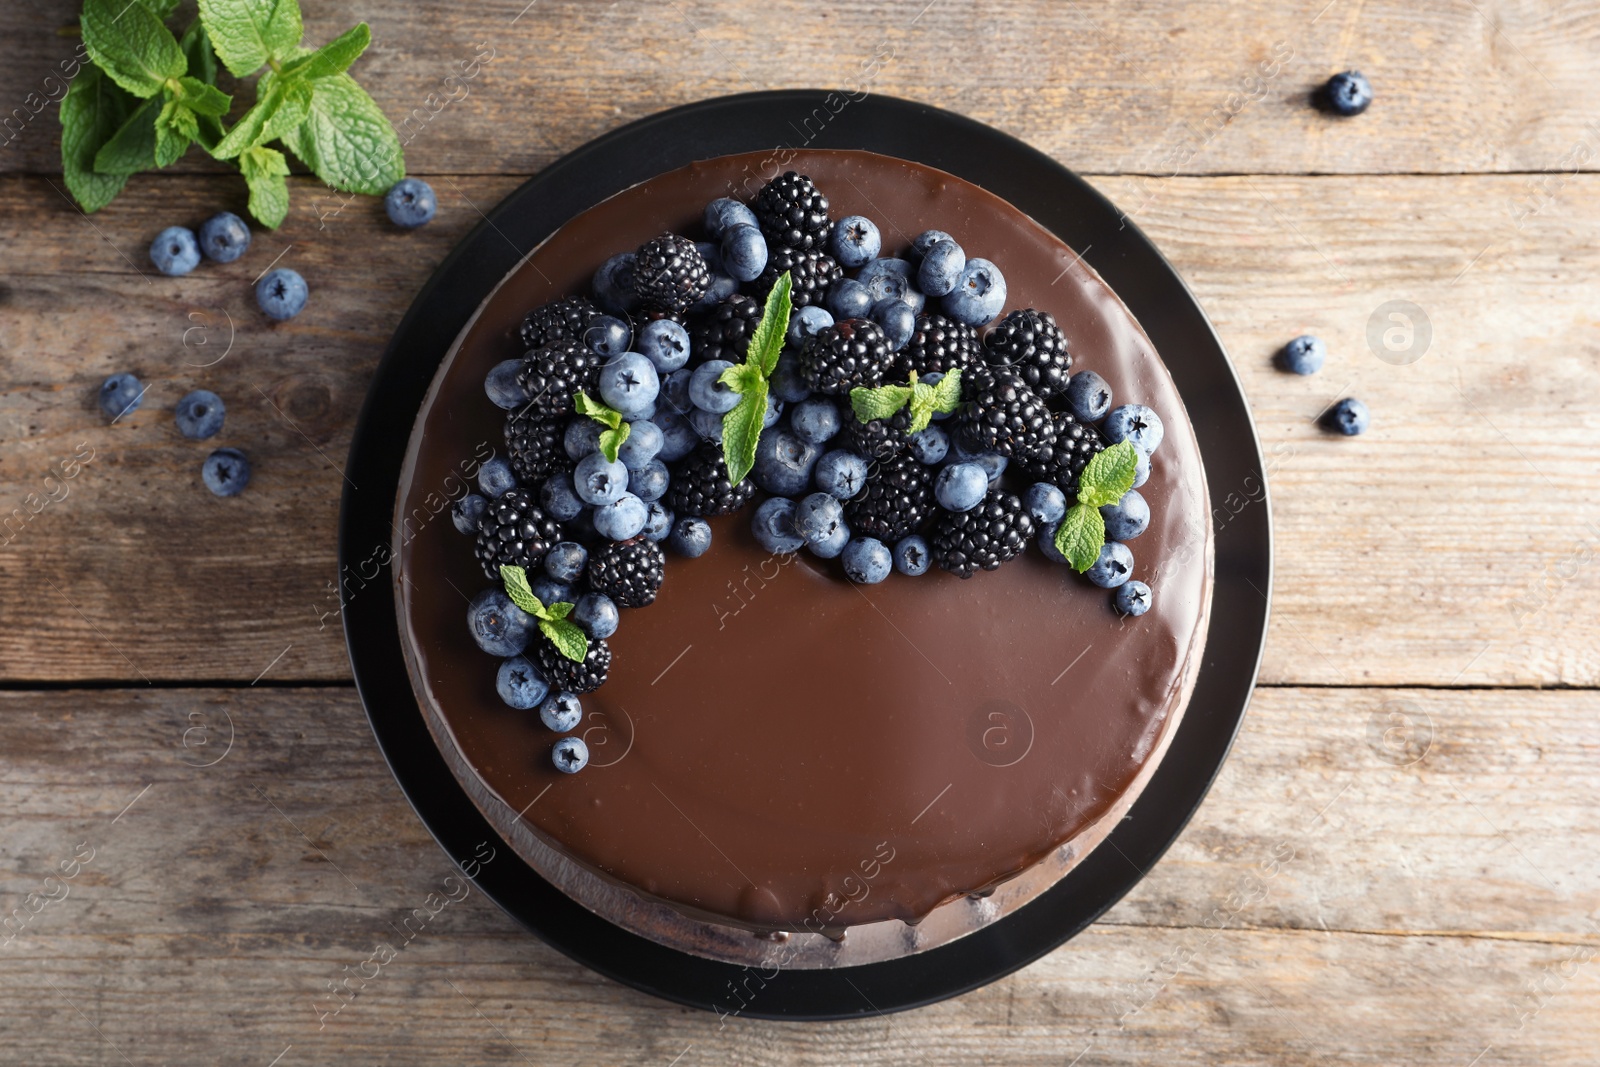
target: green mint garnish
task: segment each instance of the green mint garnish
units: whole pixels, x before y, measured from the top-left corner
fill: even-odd
[[[517,606],[535,617],[544,636],[549,639],[563,657],[581,663],[586,657],[588,649],[588,638],[578,626],[567,618],[574,608],[574,604],[563,602],[546,606],[533,594],[524,569],[513,565],[501,565],[500,572],[506,593]]]
[[[620,412],[590,398],[586,393],[579,391],[573,399],[577,413],[591,418],[609,427],[599,435],[599,449],[608,462],[616,462],[621,446],[631,434],[631,424],[625,421]]]
[[[934,413],[953,413],[960,404],[960,368],[952,368],[936,385],[929,385],[920,381],[914,371],[910,373],[907,385],[886,385],[873,388],[857,387],[850,392],[852,410],[861,423],[889,418],[909,403],[911,419],[906,433],[919,433],[928,426]]]
[[[140,3],[128,3],[123,0],[85,0],[81,18],[81,27],[84,44],[91,60],[125,90],[141,99],[147,99],[162,92],[169,81],[173,81],[187,73],[187,60],[176,39],[156,12]]]
[[[93,212],[109,204],[125,185],[129,171],[96,171],[97,157],[128,117],[135,101],[96,66],[86,65],[72,83],[61,103],[63,175],[69,190],[85,211]],[[153,159],[153,136],[150,153]]]
[[[1138,461],[1138,451],[1130,441],[1123,441],[1106,448],[1091,459],[1080,476],[1076,502],[1067,512],[1055,534],[1054,545],[1080,574],[1095,564],[1105,541],[1105,524],[1098,508],[1116,503],[1133,487]]]
[[[724,371],[718,380],[742,396],[738,405],[724,416],[722,427],[724,458],[731,484],[738,485],[753,468],[759,440],[767,412],[770,378],[776,367],[784,341],[792,308],[792,278],[786,270],[777,280],[767,297],[761,320],[752,334],[745,361]]]

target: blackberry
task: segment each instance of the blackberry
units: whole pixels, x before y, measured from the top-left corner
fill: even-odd
[[[900,454],[909,444],[908,432],[910,423],[910,407],[903,407],[887,419],[877,419],[863,423],[850,411],[841,416],[841,430],[835,443],[827,447],[844,447],[870,460],[883,461]]]
[[[792,288],[791,301],[794,308],[822,305],[830,286],[843,275],[843,270],[832,257],[819,251],[802,251],[776,247],[771,252],[767,266],[754,284],[754,294],[763,301],[784,271],[790,271]]]
[[[512,467],[523,482],[529,484],[540,482],[553,473],[571,468],[572,462],[564,449],[564,436],[568,420],[564,415],[546,413],[530,408],[507,415],[504,432]]]
[[[700,517],[726,514],[737,510],[748,502],[756,492],[753,482],[746,480],[735,486],[730,483],[723,454],[718,443],[705,442],[671,468],[671,478],[663,504],[676,515]]]
[[[600,687],[606,681],[612,661],[612,653],[605,639],[589,639],[587,655],[582,662],[571,660],[562,655],[550,641],[541,634],[536,637],[532,651],[539,667],[552,692],[589,693]]]
[[[961,512],[940,511],[930,540],[933,560],[939,567],[965,580],[979,569],[995,570],[1003,563],[1021,554],[1035,536],[1035,523],[1016,495],[992,491],[983,501],[969,511]]]
[[[772,245],[803,251],[824,246],[830,229],[829,202],[808,177],[789,171],[768,183],[757,195],[753,207],[761,231]]]
[[[896,355],[894,366],[888,376],[891,380],[904,381],[912,370],[921,375],[933,372],[943,372],[959,366],[964,372],[983,365],[982,344],[973,328],[936,314],[923,314],[917,318],[916,327],[909,341]]]
[[[560,341],[582,341],[588,326],[603,313],[588,300],[580,297],[571,297],[555,300],[527,313],[519,327],[518,334],[525,351],[539,349]]]
[[[847,395],[851,389],[858,387],[872,388],[879,385],[889,367],[892,355],[886,334],[880,326],[870,320],[848,319],[824,328],[806,340],[799,357],[798,366],[803,379],[814,391],[834,395]]]
[[[1007,370],[994,368],[982,368],[963,373],[962,390],[965,400],[955,418],[955,431],[962,445],[973,452],[990,452],[1022,460],[1039,454],[1054,443],[1057,431],[1050,412],[1043,401],[1024,382],[1021,377]]]
[[[1107,447],[1107,443],[1095,426],[1081,421],[1071,411],[1058,411],[1052,417],[1056,432],[1052,445],[1020,461],[1023,470],[1032,478],[1055,485],[1064,492],[1073,492],[1079,477],[1091,458]]]
[[[620,608],[644,607],[653,603],[664,578],[665,557],[658,544],[642,537],[637,537],[626,541],[610,543],[592,553],[588,562],[587,572],[590,590],[609,596]]]
[[[702,296],[710,284],[710,270],[703,257],[691,240],[668,232],[642,244],[636,253],[628,279],[631,288],[648,307],[671,312],[682,312]]]
[[[1014,310],[988,331],[983,340],[985,358],[990,365],[1008,369],[1017,374],[1037,395],[1047,398],[1061,393],[1066,387],[1072,362],[1067,340],[1050,313],[1030,308]]]
[[[736,364],[744,362],[751,337],[762,316],[764,306],[750,297],[736,294],[712,307],[710,312],[697,322],[691,331],[692,353],[696,363],[712,360],[723,359]]]
[[[563,539],[561,526],[542,509],[534,492],[523,488],[512,488],[490,502],[484,516],[479,520],[476,553],[487,577],[496,582],[501,581],[500,565],[517,565],[531,572],[536,570],[551,547]]]
[[[869,477],[863,491],[844,504],[847,521],[852,534],[874,537],[891,545],[916,530],[936,506],[932,488],[933,472],[906,453],[881,461]]]
[[[528,408],[548,415],[565,414],[573,411],[573,397],[580,389],[594,393],[603,359],[580,341],[563,340],[528,353],[517,376],[518,383],[530,399]]]

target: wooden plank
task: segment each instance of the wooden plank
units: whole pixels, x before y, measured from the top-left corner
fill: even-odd
[[[240,1063],[501,1061],[551,1063],[659,1063],[834,1064],[1202,1062],[1285,1064],[1588,1064],[1600,1032],[1596,858],[1600,836],[1587,775],[1600,742],[1600,693],[1291,689],[1262,691],[1218,786],[1171,854],[1107,919],[1034,966],[978,992],[914,1014],[816,1026],[729,1019],[670,1006],[603,980],[525,934],[480,895],[443,882],[452,870],[398,793],[348,689],[146,690],[0,692],[1,806],[7,843],[0,892],[7,915],[32,893],[54,898],[23,923],[0,973],[12,1009],[0,1015],[0,1040],[19,1063],[194,1062]],[[430,892],[457,896],[334,1016],[326,987],[359,967]],[[1372,712],[1400,703],[1413,724],[1384,742]],[[94,850],[72,877],[45,881],[83,845]]]
[[[623,122],[706,97],[760,89],[823,86],[907,97],[949,108],[1015,133],[1081,171],[1162,174],[1592,170],[1600,154],[1600,120],[1587,90],[1600,38],[1600,10],[1592,0],[1555,7],[1505,0],[1438,5],[1210,0],[1193,5],[1063,5],[1019,0],[982,6],[908,0],[838,9],[785,0],[774,3],[589,4],[573,1],[487,0],[439,15],[427,6],[330,0],[306,7],[307,41],[323,43],[361,18],[371,21],[375,43],[355,71],[409,141],[409,162],[418,173],[526,173]],[[57,117],[61,66],[75,55],[74,4],[21,0],[0,10],[0,102],[12,117],[0,171],[59,173]],[[1361,119],[1345,123],[1311,109],[1308,94],[1333,72],[1355,66],[1368,73],[1378,100]],[[182,166],[212,167],[196,152]]]

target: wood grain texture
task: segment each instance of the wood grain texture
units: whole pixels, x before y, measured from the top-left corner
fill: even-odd
[[[130,1061],[265,1064],[291,1046],[283,1064],[449,1062],[799,1064],[1070,1064],[1145,1063],[1158,1048],[1174,1062],[1420,1064],[1481,1064],[1589,1064],[1600,1032],[1598,819],[1583,775],[1600,746],[1600,693],[1271,689],[1260,693],[1231,760],[1202,811],[1155,873],[1085,935],[1011,978],[930,1010],[821,1026],[730,1020],[666,1005],[600,978],[529,937],[476,892],[448,905],[333,1017],[326,985],[362,963],[431,892],[449,896],[451,867],[410,811],[376,751],[353,693],[346,689],[199,690],[0,693],[1,807],[7,844],[0,898],[8,915],[33,893],[52,897],[6,945],[0,1039],[15,1062],[98,1063]],[[74,878],[44,881],[83,842],[95,851]],[[1386,705],[1411,717],[1386,743],[1370,723]]]

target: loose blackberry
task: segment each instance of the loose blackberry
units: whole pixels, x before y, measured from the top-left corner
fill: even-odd
[[[979,569],[992,570],[1020,554],[1034,538],[1035,524],[1017,496],[992,491],[979,505],[966,512],[939,511],[930,541],[933,560],[939,567],[964,579],[969,577]]]
[[[1095,426],[1082,422],[1070,411],[1059,411],[1052,414],[1056,435],[1051,445],[1020,461],[1023,470],[1034,479],[1055,485],[1064,492],[1073,492],[1084,468],[1092,457],[1107,447],[1107,443]]]
[[[861,319],[847,319],[822,329],[806,341],[798,360],[799,371],[805,381],[814,391],[834,395],[847,395],[851,389],[858,387],[872,388],[879,385],[890,365],[892,353],[885,332],[876,323]]]
[[[600,687],[607,679],[612,660],[612,653],[605,639],[589,639],[586,657],[580,662],[568,659],[542,634],[535,638],[533,651],[540,669],[552,692],[589,693]]]
[[[736,364],[745,361],[750,339],[762,316],[764,306],[750,297],[740,294],[736,294],[714,306],[711,311],[697,322],[691,330],[692,354],[696,363],[712,360],[723,359]]]
[[[1003,369],[981,368],[963,373],[962,392],[965,399],[955,418],[958,439],[964,447],[976,452],[990,452],[1019,459],[1035,456],[1055,442],[1056,427],[1044,402],[1016,374]]]
[[[587,569],[590,590],[609,596],[619,607],[630,608],[647,606],[653,603],[664,578],[665,557],[658,544],[642,537],[610,543],[590,554]]]
[[[822,305],[830,286],[843,275],[843,270],[831,256],[816,250],[804,251],[781,248],[773,248],[767,266],[753,285],[754,294],[763,301],[781,275],[788,270],[791,275],[791,301],[794,308]]]
[[[564,538],[561,526],[542,509],[534,492],[523,488],[513,488],[491,501],[479,522],[476,553],[487,577],[496,582],[500,582],[499,566],[516,565],[535,572],[549,549]]]
[[[836,444],[828,444],[828,448],[843,447],[868,459],[880,461],[899,455],[909,444],[908,431],[910,423],[909,407],[903,407],[887,419],[876,419],[863,423],[851,412],[841,413],[841,428]]]
[[[690,516],[700,517],[726,514],[737,510],[749,501],[756,491],[752,481],[747,480],[734,487],[730,482],[723,454],[718,444],[705,442],[672,467],[670,483],[664,500],[666,507],[679,517]]]
[[[768,183],[757,195],[753,207],[760,229],[770,243],[787,249],[804,250],[823,247],[830,229],[829,202],[808,177],[789,171]]]
[[[933,372],[943,372],[959,366],[964,372],[983,365],[982,344],[973,328],[935,314],[924,314],[918,317],[912,337],[896,355],[894,366],[888,376],[891,380],[904,381],[912,370],[921,375]]]
[[[672,312],[682,312],[702,296],[711,282],[709,267],[692,240],[667,232],[638,247],[629,277],[629,285],[646,306]]]
[[[574,396],[580,389],[594,394],[603,359],[580,341],[563,340],[527,353],[516,379],[530,399],[530,409],[547,415],[572,413]]]
[[[923,465],[906,453],[887,459],[876,465],[863,490],[844,505],[848,524],[853,534],[875,537],[887,544],[892,544],[916,530],[935,508],[932,469]]]
[[[564,449],[564,435],[568,420],[564,415],[545,413],[531,407],[510,414],[507,418],[504,431],[512,466],[523,483],[533,484],[560,470],[569,469],[573,464]]]
[[[519,327],[519,337],[525,351],[542,348],[560,341],[582,341],[588,326],[603,313],[588,300],[580,297],[557,299],[527,313]]]
[[[1013,310],[988,331],[983,340],[986,361],[992,366],[1003,367],[1017,374],[1037,395],[1047,398],[1062,392],[1066,387],[1072,362],[1067,340],[1050,313],[1030,308]]]

